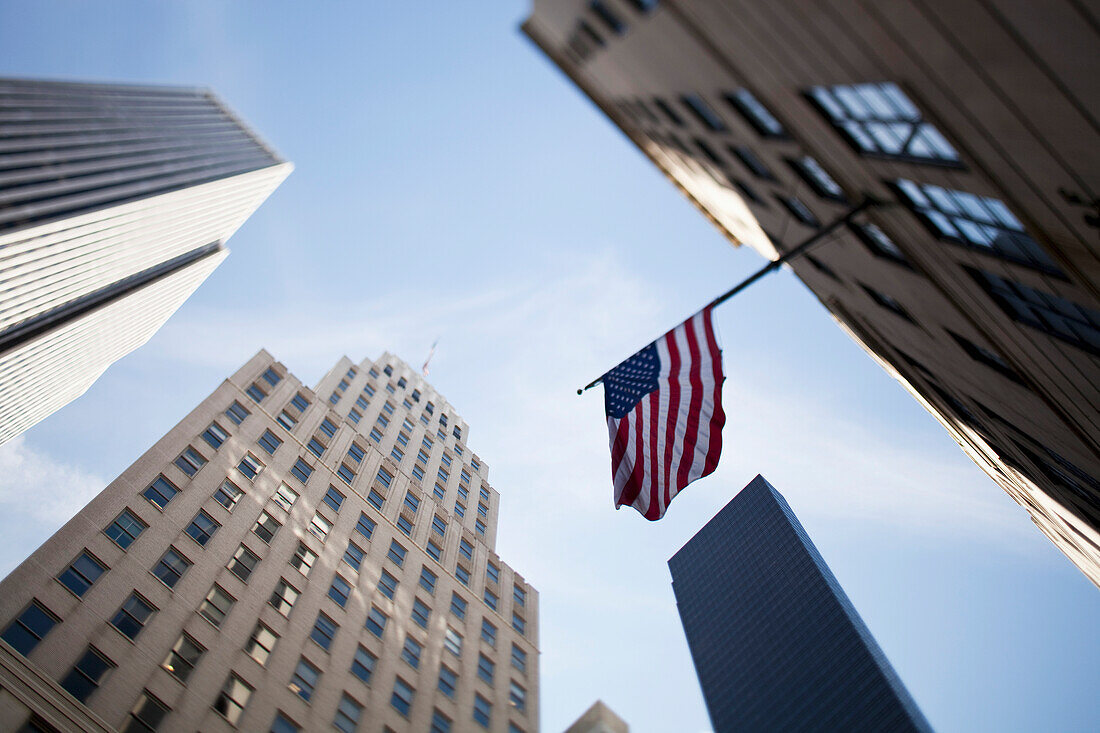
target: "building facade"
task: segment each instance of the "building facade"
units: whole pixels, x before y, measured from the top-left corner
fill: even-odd
[[[563,733],[629,733],[629,726],[601,700],[597,700],[572,724]]]
[[[757,476],[669,560],[677,605],[715,733],[730,731],[849,731],[856,733],[932,730],[786,501],[763,477]]]
[[[523,30],[732,243],[748,245],[773,260],[867,197],[883,201],[793,264],[793,270],[851,336],[941,422],[972,459],[1029,512],[1036,525],[1095,583],[1100,584],[1100,154],[1098,18],[1080,3],[965,0],[950,3],[763,0],[537,0]]]
[[[345,357],[311,390],[262,350],[180,422],[0,584],[0,730],[96,730],[311,731],[454,731],[529,732],[538,730],[538,593],[494,553],[500,496],[487,481],[488,465],[467,446],[468,425],[414,370],[390,354],[355,365]]]
[[[7,441],[82,394],[109,365],[147,341],[226,256],[225,242],[292,170],[206,90],[0,79],[0,443]]]

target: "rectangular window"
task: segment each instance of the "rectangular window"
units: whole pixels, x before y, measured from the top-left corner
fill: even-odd
[[[295,554],[288,563],[293,567],[300,571],[304,576],[308,576],[318,556],[303,543],[299,541]]]
[[[479,654],[478,669],[477,673],[480,678],[491,685],[494,683],[495,667],[495,663],[483,654]]]
[[[246,546],[241,544],[227,567],[236,576],[243,582],[247,583],[250,576],[260,561],[260,558]]]
[[[525,634],[525,628],[526,626],[525,621],[517,612],[513,612],[512,618],[512,622],[513,628],[521,634]]]
[[[731,153],[756,177],[764,180],[773,181],[777,180],[774,174],[771,170],[757,155],[750,147],[742,145],[733,145],[728,148]]]
[[[473,720],[482,726],[486,728],[490,727],[492,706],[490,702],[479,694],[475,694],[475,698],[473,712]]]
[[[320,441],[317,437],[311,437],[306,447],[314,455],[319,458],[322,457],[326,449],[325,444]]]
[[[478,515],[484,518],[487,518],[488,510],[487,506],[483,503],[479,502],[477,509]]]
[[[437,575],[427,568],[428,567],[423,565],[419,580],[419,585],[430,594],[434,595],[434,592],[437,579]]]
[[[227,510],[232,511],[243,494],[242,490],[229,480],[225,479],[217,490],[213,493],[213,498]]]
[[[171,547],[164,554],[151,571],[154,575],[170,588],[174,587],[192,564],[189,560]]]
[[[307,482],[314,469],[307,463],[302,458],[298,458],[294,466],[292,467],[291,472],[296,478],[304,484]]]
[[[526,669],[527,655],[525,651],[515,644],[513,642],[511,654],[511,662],[512,666],[521,672],[525,673]]]
[[[407,552],[406,548],[405,548],[395,541],[391,541],[391,544],[387,556],[391,560],[399,567],[403,566]]]
[[[150,617],[157,609],[135,592],[127,600],[112,618],[111,624],[122,633],[132,640],[137,637]]]
[[[361,394],[357,399],[355,404],[359,408],[363,410],[367,409],[369,405],[369,401]]]
[[[234,673],[230,673],[212,708],[221,715],[230,723],[235,725],[239,720],[254,689]]]
[[[235,601],[233,597],[217,584],[214,584],[197,611],[200,615],[218,629],[229,613]]]
[[[350,671],[364,683],[369,683],[377,662],[377,657],[362,646],[359,646],[353,659]]]
[[[397,526],[406,536],[411,536],[413,525],[411,521],[403,514],[397,518]]]
[[[894,261],[909,266],[908,260],[903,252],[881,228],[874,224],[869,223],[853,223],[849,225],[860,239],[870,250],[874,254]]]
[[[500,575],[500,568],[491,562],[491,561],[487,563],[486,571],[487,579],[494,583],[499,583]]]
[[[292,431],[298,421],[285,410],[282,410],[276,419],[279,424],[287,430]]]
[[[189,445],[178,458],[174,461],[175,465],[189,477],[193,477],[207,461],[199,452]]]
[[[335,391],[330,395],[329,401],[331,405],[335,405],[339,402],[340,398],[340,393]]]
[[[265,431],[258,441],[259,446],[270,455],[273,455],[283,441],[269,430],[265,430]]]
[[[393,599],[399,582],[395,577],[386,571],[382,569],[378,587],[379,591],[388,598]]]
[[[163,509],[178,493],[178,489],[161,474],[157,479],[144,490],[142,494],[147,500],[159,509]]]
[[[249,480],[255,479],[264,469],[264,465],[256,457],[251,454],[246,454],[236,468]]]
[[[292,398],[291,403],[292,406],[301,412],[304,412],[308,407],[310,403],[303,395],[299,393]]]
[[[460,482],[464,484],[468,484],[471,480],[471,476],[469,472],[463,467],[460,472]]]
[[[298,497],[298,493],[286,484],[282,483],[272,498],[275,504],[282,508],[285,511],[289,513],[291,509]]]
[[[330,648],[339,625],[323,612],[319,612],[310,635],[310,638],[327,652]]]
[[[333,722],[334,727],[343,733],[354,733],[355,729],[358,724],[363,708],[364,707],[351,698],[345,692],[342,697],[337,709]]]
[[[509,702],[517,711],[522,713],[526,711],[526,690],[514,681],[510,681],[509,696]]]
[[[243,650],[260,665],[265,666],[273,651],[275,645],[280,637],[272,630],[262,622],[258,622]]]
[[[215,422],[212,422],[201,436],[213,449],[217,450],[228,438],[228,433]]]
[[[913,318],[897,299],[889,295],[876,290],[862,283],[859,283],[861,287],[870,298],[881,307],[892,312],[896,315],[911,323],[915,323]]]
[[[353,408],[349,410],[348,416],[350,420],[351,419],[353,423],[358,424],[362,418],[362,414],[357,409]]]
[[[462,565],[456,565],[456,569],[455,573],[458,580],[465,585],[469,587],[470,579],[470,571]]]
[[[262,402],[267,396],[266,392],[256,383],[252,383],[245,391],[248,396],[254,401],[258,403]]]
[[[270,729],[270,733],[300,733],[301,728],[298,724],[294,722],[283,713],[278,711]]]
[[[376,424],[380,426],[384,429],[389,425],[389,419],[384,415],[380,415],[376,419]]]
[[[746,121],[763,137],[782,138],[788,137],[786,131],[782,125],[751,92],[744,88],[723,96],[733,109],[743,116]]]
[[[424,471],[420,465],[414,465],[411,472],[414,478],[418,481],[423,481],[425,475]]]
[[[440,546],[432,540],[429,540],[426,547],[428,554],[437,561],[441,561],[442,554],[442,550]]]
[[[377,475],[377,479],[380,484],[386,488],[389,488],[393,479],[393,475],[383,468],[380,468]]]
[[[376,607],[373,606],[365,622],[365,628],[374,635],[380,638],[383,636],[384,630],[388,617]]]
[[[391,450],[390,456],[395,462],[399,464],[403,461],[404,453],[398,447],[394,446]]]
[[[445,634],[444,643],[444,647],[451,653],[457,657],[461,656],[463,641],[463,637],[459,633],[449,627]]]
[[[31,604],[15,619],[8,626],[0,637],[22,655],[27,656],[56,624],[60,623],[60,619],[37,600],[33,600]]]
[[[115,663],[93,647],[89,646],[83,655],[77,662],[69,673],[61,681],[61,686],[75,698],[82,703],[87,701],[88,697],[97,689],[109,671],[116,667]]]
[[[416,670],[419,667],[422,645],[410,636],[407,636],[403,646],[401,656],[403,660]]]
[[[423,628],[427,628],[431,612],[430,608],[417,597],[414,601],[411,617],[414,622]]]
[[[275,372],[273,368],[269,368],[263,373],[262,377],[269,385],[273,387],[277,385],[279,381],[283,378]]]
[[[410,685],[400,678],[396,678],[395,680],[393,693],[391,697],[391,705],[400,713],[404,716],[408,715],[412,705],[415,691]]]
[[[282,525],[264,510],[261,514],[252,529],[253,533],[265,543],[269,543]]]
[[[148,526],[127,508],[103,532],[122,549],[126,550]]]
[[[455,513],[459,518],[464,518],[465,514],[466,508],[461,502],[455,502],[454,509]]]
[[[205,546],[216,532],[220,525],[204,511],[199,512],[185,530],[186,534],[201,546]]]
[[[328,592],[328,597],[341,607],[345,607],[351,591],[351,587],[350,583],[338,574],[335,574],[332,583]]]
[[[239,426],[247,417],[251,413],[237,401],[233,401],[225,411],[226,416],[233,422]]]
[[[497,610],[498,604],[498,598],[496,594],[485,588],[484,593],[484,599],[486,604],[493,610]]]
[[[461,620],[465,620],[468,604],[468,602],[456,593],[452,593],[452,596],[450,608],[451,613],[457,618]]]
[[[330,485],[323,500],[334,512],[339,512],[345,497],[343,494]]]
[[[484,618],[483,617],[481,629],[481,638],[488,643],[491,647],[496,647],[497,627]]]
[[[413,514],[417,513],[420,503],[420,499],[410,492],[407,492],[405,497],[404,504]]]
[[[776,198],[797,220],[806,226],[812,228],[817,228],[821,226],[821,222],[818,218],[801,199],[794,196],[787,196],[777,195]]]
[[[351,485],[354,479],[356,474],[346,463],[342,463],[337,471],[337,475],[347,484]]]
[[[526,591],[518,585],[515,585],[513,591],[514,600],[515,604],[522,607],[526,605]]]
[[[365,556],[364,550],[353,543],[349,541],[348,546],[344,554],[343,559],[346,563],[358,571]]]
[[[816,194],[824,198],[842,202],[847,200],[841,187],[836,181],[821,165],[816,159],[810,156],[803,156],[796,159],[788,159],[788,163],[797,174],[813,189]]]
[[[433,494],[436,499],[440,501],[444,500],[445,494],[445,487],[440,484],[441,483],[436,482],[433,489]]]
[[[380,443],[383,437],[383,433],[376,427],[372,427],[370,432],[369,437],[377,443]]]
[[[460,541],[459,546],[460,554],[465,558],[472,561],[473,557],[473,545],[463,537]]]
[[[368,517],[362,512],[355,529],[369,541],[376,527],[376,522]],[[377,508],[381,508],[381,500],[377,507]]]
[[[181,682],[186,683],[205,650],[202,646],[186,633],[182,633],[164,661],[162,667]]]
[[[332,523],[317,511],[311,520],[309,527],[309,531],[314,535],[323,541],[326,539],[329,532],[332,528]]]
[[[441,665],[437,686],[440,691],[447,696],[453,699],[455,695],[455,691],[457,683],[457,674],[445,665]]]
[[[322,421],[319,427],[324,434],[330,438],[334,437],[337,430],[336,424],[326,416]]]
[[[285,579],[280,579],[269,599],[268,603],[282,615],[287,616],[293,605],[299,595],[299,591],[288,583]]]
[[[308,702],[311,698],[313,694],[320,675],[318,668],[311,664],[304,658],[300,658],[294,674],[289,684],[290,690]]]
[[[367,383],[364,387],[364,391],[367,395],[372,396],[374,395],[376,391],[374,387]],[[372,376],[376,377],[379,375],[375,374]]]
[[[720,116],[699,94],[681,95],[681,101],[697,119],[704,128],[714,132],[727,132],[728,128]]]
[[[442,537],[445,536],[447,524],[445,520],[438,515],[434,515],[432,523],[432,528],[435,533]]]

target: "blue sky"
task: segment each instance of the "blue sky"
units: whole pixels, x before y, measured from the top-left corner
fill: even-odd
[[[789,272],[770,277],[721,308],[717,317],[727,365],[725,455],[717,473],[685,490],[658,524],[612,507],[602,402],[597,390],[579,399],[573,392],[763,263],[752,251],[733,249],[516,30],[527,3],[63,2],[0,3],[0,75],[209,85],[297,169],[229,243],[232,255],[147,345],[117,364],[84,396],[0,450],[0,573],[6,573],[262,346],[311,384],[343,353],[356,360],[391,350],[415,365],[441,334],[431,379],[471,424],[470,444],[491,466],[490,478],[502,495],[498,552],[541,591],[541,719],[545,732],[560,731],[599,697],[641,732],[708,730],[709,725],[676,611],[665,560],[758,472],[783,492],[935,728],[940,731],[1093,731],[1100,716],[1100,593],[1033,527],[1026,514],[968,460],[935,421],[845,336]]]

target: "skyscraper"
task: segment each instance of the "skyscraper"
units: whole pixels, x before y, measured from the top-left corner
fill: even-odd
[[[312,391],[261,351],[161,439],[0,584],[0,729],[15,730],[29,718],[43,730],[124,730],[285,731],[312,730],[532,732],[538,730],[538,593],[494,553],[500,495],[487,483],[488,465],[467,446],[468,427],[450,404],[406,364],[390,355],[357,364],[342,358]]]
[[[226,256],[225,242],[293,168],[269,149],[207,90],[50,82],[2,79],[0,83],[0,444],[7,441],[82,394],[110,364],[146,342]]]
[[[746,244],[773,260],[868,196],[894,204],[872,208],[791,267],[842,328],[938,419],[973,460],[1029,512],[1036,525],[1095,583],[1100,584],[1100,151],[1095,115],[1098,27],[1083,5],[1065,0],[1029,4],[1000,0],[943,3],[762,0],[535,0],[524,31],[733,244]]]
[[[763,477],[757,476],[668,561],[678,607],[714,731],[835,731],[870,732],[927,731],[931,729],[786,501]]]

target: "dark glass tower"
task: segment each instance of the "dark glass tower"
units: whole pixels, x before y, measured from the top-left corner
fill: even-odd
[[[757,476],[683,547],[669,561],[678,608],[715,732],[730,731],[931,731],[929,725],[785,500],[763,477]]]

